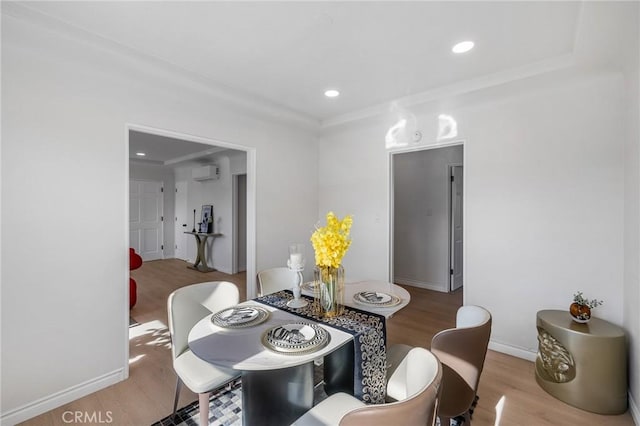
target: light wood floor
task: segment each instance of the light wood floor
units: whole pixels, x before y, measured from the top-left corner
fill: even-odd
[[[176,260],[150,261],[132,273],[138,284],[138,301],[130,315],[141,324],[130,329],[130,375],[129,379],[29,420],[23,425],[67,425],[63,419],[64,411],[101,412],[103,421],[110,411],[113,425],[146,426],[171,413],[176,378],[172,368],[167,324],[166,303],[168,295],[175,289],[189,284],[206,281],[225,280],[237,283],[243,301],[246,297],[244,273],[231,276],[218,272],[202,273],[187,269],[185,262]],[[618,416],[605,416],[593,414],[574,408],[555,399],[543,391],[535,382],[533,363],[489,350],[479,389],[480,400],[473,417],[473,426],[492,425],[496,423],[496,407],[500,399],[504,401],[500,425],[507,426],[582,425],[634,425],[629,413]],[[411,303],[387,322],[388,342],[427,347],[433,335],[440,330],[454,326],[456,309],[462,304],[462,292],[445,294],[412,287],[404,287],[411,293]],[[196,400],[198,396],[183,388],[180,407]]]

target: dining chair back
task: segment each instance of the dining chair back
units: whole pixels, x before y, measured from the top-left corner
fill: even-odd
[[[486,356],[491,330],[492,321],[491,314],[484,308],[477,306],[461,306],[457,313],[456,328],[441,331],[434,336],[431,343],[431,351],[441,360],[443,367],[443,375],[442,394],[438,414],[442,425],[449,425],[450,419],[460,416],[464,416],[466,426],[471,424],[471,410],[476,400],[477,391]]]
[[[286,267],[277,267],[263,270],[258,273],[259,291],[260,296],[262,296],[286,289],[291,289],[297,285],[299,278],[298,273]]]
[[[386,426],[396,424],[400,424],[408,426],[417,426],[434,425],[438,399],[443,372],[440,362],[431,352],[423,348],[417,347],[410,350],[400,364],[394,367],[393,374],[397,380],[404,383],[405,397],[398,401],[382,404],[368,405],[350,395],[343,393],[339,393],[332,395],[310,410],[292,424],[299,426],[325,425],[354,426],[364,425],[373,426]]]
[[[178,377],[174,401],[173,414],[176,412],[181,387],[183,383],[194,392],[199,394],[200,408],[200,423],[206,425],[208,421],[208,404],[209,392],[239,377],[240,373],[234,370],[217,367],[195,356],[188,347],[188,334],[195,324],[206,316],[235,305],[239,302],[239,291],[234,283],[223,282],[206,282],[183,287],[170,294],[167,305],[169,329],[171,338],[171,347],[174,369]]]

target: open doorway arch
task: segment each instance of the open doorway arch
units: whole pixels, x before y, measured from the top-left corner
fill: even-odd
[[[256,245],[256,149],[233,143],[157,128],[129,123],[125,125],[125,137],[128,166],[130,161],[129,157],[130,139],[132,132],[142,133],[181,141],[201,144],[224,149],[246,152],[246,161],[245,186],[246,202],[243,207],[246,212],[245,218],[246,232],[246,256],[245,260],[246,268],[246,284],[247,294],[250,295],[256,286],[256,253],[255,249]],[[128,377],[129,353],[129,346],[128,333],[124,333],[127,337],[125,344],[125,377]],[[129,190],[128,186],[124,191],[126,211],[128,215],[130,208],[129,201]],[[126,167],[128,175],[126,181],[129,182],[130,178],[129,167]],[[165,216],[173,217],[173,213],[165,212]],[[127,311],[126,324],[128,328],[129,320]],[[126,296],[128,298],[128,284],[126,288]],[[127,225],[127,239],[129,230]],[[237,261],[233,259],[234,266]],[[235,212],[231,216],[236,217]],[[235,256],[237,251],[233,250]],[[183,157],[188,158],[189,154]]]
[[[389,152],[390,188],[390,231],[389,279],[393,282],[443,292],[451,292],[452,280],[456,279],[456,287],[461,283],[464,260],[463,251],[464,229],[460,227],[464,221],[464,204],[455,224],[455,208],[460,206],[464,197],[463,192],[464,173],[459,181],[460,197],[456,201],[451,180],[452,166],[464,165],[464,141],[459,140],[451,143],[428,146],[415,147],[411,149]]]

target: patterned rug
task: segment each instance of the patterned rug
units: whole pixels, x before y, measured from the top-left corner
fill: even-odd
[[[209,426],[242,426],[242,390],[240,380],[231,385],[231,389],[223,388],[212,393],[209,402]],[[177,411],[176,416],[168,416],[152,425],[153,426],[199,426],[199,403],[196,401]],[[316,385],[314,393],[314,406],[327,397],[322,384],[322,366],[316,366],[315,371],[315,377]],[[460,416],[451,420],[451,426],[462,426],[464,423],[464,418]],[[471,409],[471,415],[479,398],[476,396]],[[441,426],[439,419],[437,419],[437,425]]]
[[[226,386],[211,393],[209,401],[209,426],[242,426],[242,394],[241,381],[237,381],[228,390]],[[199,425],[199,403],[196,401],[179,410],[174,418],[171,414],[151,426],[195,426]],[[327,397],[322,384],[323,376],[323,369],[322,365],[316,365],[314,371],[314,383],[316,383],[314,391],[314,405]]]
[[[242,425],[242,415],[241,411],[242,401],[242,392],[239,380],[230,390],[224,388],[212,393],[209,402],[209,426],[238,426]],[[168,416],[151,426],[197,426],[199,419],[199,403],[196,401],[177,411],[176,416]]]

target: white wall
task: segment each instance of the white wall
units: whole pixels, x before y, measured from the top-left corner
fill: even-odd
[[[508,102],[489,105],[467,116],[467,128],[474,131],[467,146],[466,227],[466,302],[486,306],[492,311],[496,322],[492,336],[493,342],[530,351],[537,349],[534,326],[535,312],[540,309],[566,309],[575,291],[582,290],[587,296],[605,300],[605,305],[593,312],[597,316],[622,325],[622,260],[623,154],[624,136],[620,127],[622,83],[618,75],[571,81],[550,91],[542,91]],[[496,293],[502,295],[501,301],[495,298]]]
[[[348,214],[353,215],[353,224],[351,230],[352,243],[343,260],[346,279],[352,281],[371,279],[387,280],[389,276],[389,210],[388,206],[389,192],[388,156],[384,148],[384,130],[377,122],[365,121],[347,128],[330,129],[320,138],[319,151],[319,201],[318,218],[323,225],[327,211],[334,211],[340,218]]]
[[[233,221],[232,184],[233,174],[246,174],[247,170],[246,152],[236,152],[228,155],[218,155],[210,157],[207,164],[218,165],[220,178],[196,182],[192,178],[192,169],[200,166],[191,166],[177,167],[175,171],[176,181],[187,181],[187,216],[192,221],[193,210],[196,209],[196,225],[200,221],[202,205],[212,204],[214,208],[214,232],[224,234],[214,239],[208,238],[206,252],[208,265],[228,274],[232,274],[233,246]],[[190,262],[194,262],[197,254],[195,239],[190,237],[187,246],[187,257]]]
[[[625,149],[625,209],[624,213],[625,223],[624,243],[625,247],[624,268],[624,326],[628,330],[629,344],[629,356],[631,360],[629,374],[631,399],[636,423],[640,424],[640,366],[638,362],[640,358],[640,310],[636,307],[640,306],[640,200],[640,144],[638,120],[639,111],[638,104],[638,96],[632,97],[628,100],[629,136]],[[640,92],[638,84],[638,71],[636,71],[635,78],[628,81],[629,94]]]
[[[622,324],[623,145],[624,135],[621,126],[623,81],[618,74],[590,75],[583,76],[560,73],[471,95],[460,101],[453,100],[411,108],[424,135],[424,144],[433,143],[438,113],[448,113],[457,119],[461,138],[465,140],[465,303],[484,305],[494,314],[493,347],[530,358],[536,349],[535,313],[541,309],[567,309],[575,291],[581,290],[590,297],[605,299],[605,305],[596,309],[594,315]],[[383,139],[390,122],[385,116],[352,125],[331,129],[322,137],[320,145],[320,168],[330,178],[320,182],[320,212],[330,209],[354,213],[353,244],[345,259],[346,275],[376,279],[388,279],[388,229],[376,222],[377,217],[387,224],[389,181],[389,163]]]
[[[581,24],[576,39],[576,58],[581,64],[604,69],[622,70],[624,77],[624,112],[621,116],[622,127],[625,132],[624,161],[624,255],[623,322],[629,341],[629,361],[630,410],[636,424],[640,424],[640,313],[637,308],[640,302],[640,139],[638,102],[640,95],[639,79],[640,43],[640,4],[636,2],[584,2],[581,7]]]
[[[242,145],[255,150],[257,164],[256,179],[256,265],[248,265],[248,283],[255,281],[255,270],[283,263],[282,255],[291,241],[306,239],[317,217],[317,155],[315,134],[298,122],[271,122],[248,113],[229,100],[220,103],[205,87],[173,74],[87,43],[78,43],[54,30],[44,30],[3,13],[2,18],[2,268],[2,424],[12,424],[123,379],[128,364],[126,343],[128,320],[128,152],[126,144],[126,124],[146,126]],[[99,224],[93,220],[96,208],[101,211]]]
[[[389,277],[389,156],[383,145],[388,118],[363,120],[352,126],[327,129],[317,153],[314,133],[304,127],[256,118],[232,102],[216,100],[205,86],[86,43],[76,43],[56,32],[31,26],[3,13],[2,20],[2,330],[2,424],[11,424],[124,378],[126,362],[128,250],[128,154],[124,142],[127,122],[239,144],[256,150],[257,270],[285,264],[289,241],[308,242],[314,223],[332,209],[339,215],[354,213],[353,244],[344,261],[348,279]],[[638,315],[637,243],[631,238],[623,254],[623,231],[637,231],[637,159],[623,157],[625,131],[637,135],[637,98],[622,99],[622,79],[615,75],[575,78],[569,75],[511,85],[447,104],[430,104],[414,109],[427,144],[435,139],[435,117],[444,110],[458,118],[467,153],[467,276],[466,303],[486,304],[494,313],[494,342],[525,351],[535,347],[535,311],[544,308],[565,309],[576,289],[606,301],[594,315],[627,325],[634,352],[639,354]],[[631,358],[631,388],[638,406],[640,379],[637,356]],[[97,227],[91,219],[97,205],[102,209],[99,238],[89,238],[86,231]],[[637,92],[637,67],[629,82],[625,89]],[[627,152],[637,156],[637,142],[629,142]],[[26,264],[34,255],[33,241],[37,241],[37,262]],[[623,192],[623,164],[630,180]],[[43,205],[49,217],[42,221]]]
[[[187,216],[188,231],[192,231],[193,227],[198,230],[198,224],[201,220],[202,210],[202,205],[211,203],[211,199],[207,194],[203,192],[203,186],[201,182],[193,180],[192,175],[193,166],[187,166],[174,168],[174,177],[176,182],[186,182]],[[188,235],[186,241],[186,251],[187,261],[191,263],[195,262],[197,252],[196,241],[194,237]],[[195,209],[195,224],[194,222],[193,213]],[[214,204],[214,216],[217,215]]]
[[[630,45],[626,51],[624,68],[626,101],[626,110],[627,134],[625,148],[625,199],[624,220],[625,224],[624,241],[625,252],[624,263],[624,325],[628,332],[629,342],[629,351],[630,407],[636,423],[640,425],[640,311],[638,307],[640,303],[640,123],[640,109],[639,105],[640,93],[640,69],[639,65],[640,57],[640,37],[638,26],[640,19],[640,7],[636,2],[635,7],[635,13],[629,13],[630,17],[635,18],[630,26],[631,30],[627,35],[626,40]]]
[[[394,224],[393,239],[394,282],[426,288],[443,292],[447,292],[449,288],[449,217],[450,184],[449,165],[463,164],[463,147],[458,146],[393,154],[393,203],[394,209],[393,220]]]
[[[214,226],[215,232],[224,234],[223,236],[216,239],[215,243],[208,252],[214,268],[226,273],[232,273],[233,239],[233,207],[232,188],[233,182],[232,178],[230,157],[226,156],[220,156],[214,161],[220,168],[220,179],[202,182],[203,186],[203,191],[211,197],[207,203],[213,203],[214,207]]]
[[[129,162],[129,174],[130,180],[142,180],[162,182],[164,190],[163,195],[163,215],[164,219],[163,224],[163,254],[164,258],[172,258],[175,254],[175,223],[174,219],[175,199],[175,186],[174,173],[172,169],[166,166],[158,165],[151,165]]]

